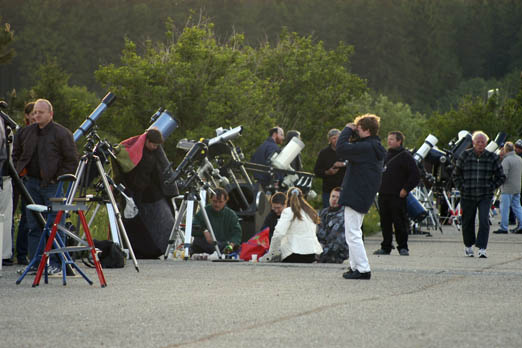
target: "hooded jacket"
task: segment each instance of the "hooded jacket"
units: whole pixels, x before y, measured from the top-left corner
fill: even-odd
[[[370,136],[351,142],[350,139],[354,132],[351,128],[345,127],[339,137],[337,144],[336,151],[339,157],[343,160],[348,160],[345,177],[344,177],[339,201],[340,205],[347,206],[360,213],[365,214],[368,212],[380,187],[382,174],[383,162],[386,152],[378,136]]]

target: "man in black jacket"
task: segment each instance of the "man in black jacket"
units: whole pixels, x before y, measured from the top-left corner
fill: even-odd
[[[381,244],[381,248],[373,253],[377,255],[389,255],[392,249],[393,229],[395,229],[395,235],[398,248],[399,254],[403,256],[409,256],[408,242],[408,222],[406,206],[406,198],[409,192],[418,185],[420,178],[419,171],[413,158],[407,150],[403,148],[404,136],[400,131],[394,131],[389,133],[387,138],[388,150],[384,163],[381,187],[379,191],[378,201],[383,240]]]
[[[35,103],[33,110],[33,117],[34,123],[26,127],[24,132],[15,136],[12,158],[17,171],[24,181],[25,186],[36,204],[49,205],[49,198],[56,196],[58,186],[57,178],[64,174],[75,173],[78,162],[78,154],[71,131],[57,123],[53,121],[53,106],[47,99],[38,99]],[[30,258],[38,252],[38,258],[42,250],[38,251],[37,248],[42,232],[35,217],[31,213],[27,214],[28,234],[28,247]],[[51,257],[49,273],[60,273],[59,260],[57,256]]]
[[[376,115],[366,114],[356,118],[353,123],[348,123],[342,131],[337,144],[337,153],[342,160],[348,160],[339,203],[344,206],[345,226],[345,235],[349,250],[350,269],[342,275],[346,279],[370,279],[371,273],[363,241],[361,228],[364,216],[369,210],[380,187],[383,163],[386,152],[378,136],[377,136],[381,119]],[[357,140],[354,135],[358,136]]]
[[[271,165],[270,160],[274,153],[279,153],[281,150],[279,145],[282,145],[285,138],[283,129],[277,126],[269,130],[269,135],[265,142],[258,147],[254,153],[251,158],[251,162],[263,165]],[[258,173],[254,173],[254,177],[265,189],[270,186],[272,179],[269,173]]]
[[[322,179],[322,196],[323,208],[329,207],[329,202],[330,194],[333,188],[341,186],[345,174],[346,164],[344,161],[340,160],[336,152],[336,147],[340,131],[334,128],[328,131],[327,137],[328,141],[328,146],[322,149],[319,153],[314,169],[314,174]]]

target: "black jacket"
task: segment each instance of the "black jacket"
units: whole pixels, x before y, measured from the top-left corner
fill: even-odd
[[[322,178],[322,192],[331,192],[332,189],[341,185],[346,171],[345,167],[339,169],[337,173],[333,175],[325,175],[325,171],[331,168],[334,163],[338,161],[342,161],[337,154],[335,150],[332,149],[330,145],[320,151],[314,168],[314,172],[318,177]]]
[[[52,120],[47,126],[42,129],[39,128],[38,124],[33,124],[22,129],[15,135],[12,157],[17,171],[21,176],[32,158],[34,151],[38,148],[38,163],[40,170],[40,177],[44,183],[56,182],[56,180],[60,175],[75,173],[78,163],[78,154],[72,133],[68,129]]]
[[[275,142],[272,137],[268,137],[263,144],[260,145],[252,156],[251,158],[251,162],[263,165],[270,165],[270,159],[275,152],[279,153],[281,150]],[[270,184],[271,180],[271,176],[267,173],[262,173],[254,172],[254,178],[263,185],[266,186]]]
[[[398,196],[402,188],[409,192],[417,186],[420,179],[420,175],[416,163],[411,154],[402,147],[395,149],[388,149],[388,151],[385,159],[381,186],[379,192],[380,195],[389,195]]]
[[[339,137],[336,148],[338,154],[342,160],[348,160],[346,171],[342,186],[342,189],[339,201],[340,205],[347,206],[360,213],[365,214],[368,212],[380,187],[383,163],[386,152],[378,136],[371,136],[363,138],[354,142],[349,141],[354,131],[350,128],[345,126]]]

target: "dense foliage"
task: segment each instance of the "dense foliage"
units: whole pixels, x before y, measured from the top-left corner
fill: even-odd
[[[164,23],[171,17],[181,31],[190,12],[198,17],[201,12],[213,21],[218,41],[239,33],[244,33],[246,43],[253,47],[261,47],[267,42],[276,43],[283,26],[305,37],[312,35],[323,42],[326,49],[335,49],[341,41],[355,48],[350,60],[351,72],[367,80],[369,87],[393,100],[409,104],[414,111],[427,112],[435,109],[445,111],[458,106],[454,93],[472,92],[476,96],[484,96],[488,89],[502,87],[504,96],[511,97],[517,93],[518,72],[522,67],[522,2],[512,0],[485,1],[481,0],[353,0],[349,1],[337,0],[219,0],[111,0],[102,2],[95,0],[0,0],[3,19],[9,23],[18,36],[13,47],[19,52],[9,67],[1,68],[0,94],[4,94],[13,88],[28,88],[34,84],[34,71],[49,57],[56,57],[58,64],[71,74],[71,83],[85,86],[101,95],[104,91],[95,81],[93,73],[99,66],[117,62],[125,43],[125,37],[135,43],[138,51],[143,52],[147,49],[146,40],[161,41],[165,30]],[[483,83],[467,83],[481,78]]]

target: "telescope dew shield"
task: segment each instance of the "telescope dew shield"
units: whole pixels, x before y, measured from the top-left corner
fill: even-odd
[[[73,136],[75,143],[79,140],[81,136],[85,135],[94,124],[101,114],[106,110],[108,106],[110,106],[115,99],[116,98],[114,94],[109,91],[106,96],[102,100],[102,101],[96,108],[87,118],[78,129],[74,132]]]
[[[431,149],[437,144],[438,140],[434,135],[430,134],[426,137],[424,144],[419,148],[413,156],[417,163],[420,163],[426,156]]]
[[[148,129],[152,129],[154,128],[160,131],[164,140],[173,133],[175,129],[179,128],[179,121],[174,117],[166,110],[160,108],[151,118],[151,122],[153,122]]]
[[[503,146],[505,143],[506,138],[507,140],[507,134],[504,132],[499,132],[496,137],[495,140],[491,141],[486,147],[486,151],[487,150],[491,152],[495,152],[498,148]]]
[[[291,168],[290,164],[299,154],[303,149],[305,145],[301,140],[294,136],[290,141],[276,157],[272,159],[272,165],[279,169],[283,169],[287,170]]]

